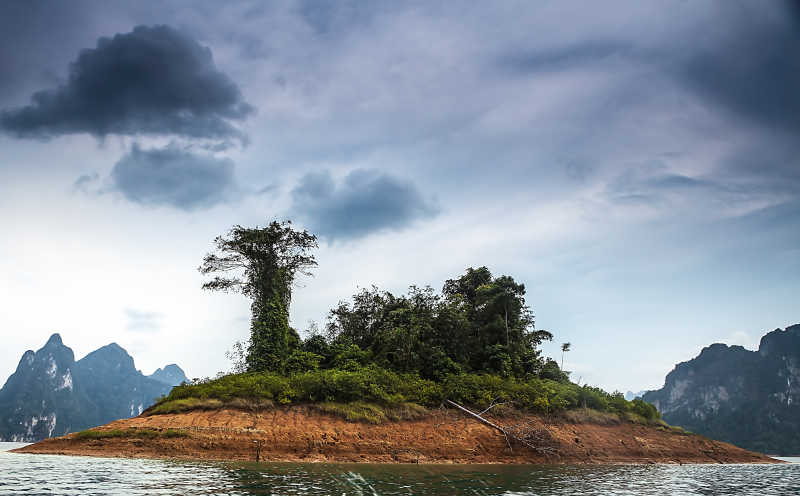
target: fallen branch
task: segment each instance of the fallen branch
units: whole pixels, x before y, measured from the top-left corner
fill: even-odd
[[[471,411],[454,402],[450,400],[444,400],[449,404],[459,409],[465,413],[475,418],[481,422],[499,431],[505,435],[505,429],[495,424],[484,418],[479,414]]]
[[[533,444],[530,440],[543,440],[539,435],[532,435],[536,430],[526,431],[520,427],[515,428],[510,431],[486,419],[479,414],[471,411],[460,405],[450,400],[445,400],[447,404],[453,406],[484,424],[498,431],[503,434],[510,449],[511,445],[509,438],[513,439],[540,454],[547,455],[551,455],[556,454],[556,449],[551,446],[538,446]]]

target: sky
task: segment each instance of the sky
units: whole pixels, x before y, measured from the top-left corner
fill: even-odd
[[[290,323],[301,332],[339,302],[370,284],[400,294],[411,284],[441,289],[443,282],[479,265],[524,283],[537,326],[556,336],[542,351],[560,361],[560,343],[573,343],[564,363],[575,381],[621,391],[660,388],[668,371],[714,341],[756,348],[761,334],[800,320],[800,3],[727,0],[477,2],[301,1],[42,2],[0,2],[0,338],[0,382],[13,372],[25,349],[38,349],[56,331],[79,358],[110,341],[127,348],[144,374],[176,362],[193,378],[231,369],[224,352],[249,334],[249,303],[243,296],[202,291],[203,276],[196,270],[215,238],[235,225],[254,226],[287,219],[319,236],[318,267],[294,286]]]

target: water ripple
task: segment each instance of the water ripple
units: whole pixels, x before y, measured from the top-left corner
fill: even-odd
[[[488,466],[371,465],[271,463],[210,463],[14,454],[3,451],[20,445],[0,442],[0,495],[317,495],[475,495],[479,496],[498,495],[519,496],[538,495],[754,495],[763,496],[800,494],[800,464],[770,465],[681,465],[593,466]]]

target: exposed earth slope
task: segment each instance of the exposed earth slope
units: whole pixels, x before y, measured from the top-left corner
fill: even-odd
[[[139,417],[115,421],[98,429],[91,436],[84,433],[51,439],[17,450],[21,452],[76,455],[217,460],[256,460],[257,449],[260,460],[356,462],[467,463],[768,463],[776,460],[728,444],[662,427],[647,426],[626,422],[605,424],[578,423],[532,415],[493,417],[493,421],[506,427],[525,425],[537,445],[548,449],[544,455],[513,441],[510,446],[499,432],[453,409],[435,410],[419,419],[372,424],[348,421],[336,416],[319,412],[308,406],[291,406],[253,412],[229,409],[211,410]]]

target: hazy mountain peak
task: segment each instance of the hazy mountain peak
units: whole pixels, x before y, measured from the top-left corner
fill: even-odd
[[[127,351],[115,343],[111,343],[90,353],[77,362],[83,366],[113,374],[126,373],[137,373],[133,359],[127,352]]]
[[[59,333],[53,333],[50,337],[46,343],[43,348],[53,347],[54,346],[59,347],[64,346],[63,343],[62,339]]]
[[[183,370],[177,364],[169,364],[162,369],[160,368],[148,377],[152,379],[171,386],[176,386],[188,380]]]
[[[51,336],[46,345],[36,352],[29,350],[24,353],[15,372],[0,390],[0,440],[31,441],[72,432],[118,419],[138,415],[158,397],[169,392],[172,384],[146,377],[135,369],[133,358],[118,344],[112,343],[96,350],[75,363],[73,351],[64,345],[58,333]],[[184,373],[176,364],[166,366],[162,374],[175,377]]]

